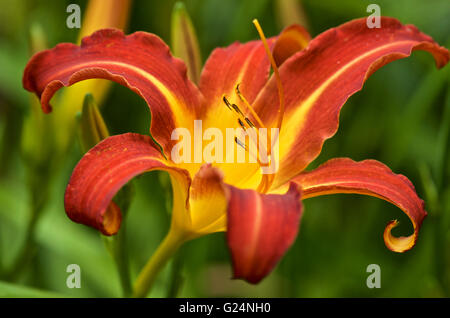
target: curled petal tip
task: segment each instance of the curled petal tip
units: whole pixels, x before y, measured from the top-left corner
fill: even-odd
[[[399,223],[397,220],[391,220],[386,226],[383,234],[383,238],[386,246],[388,249],[394,252],[401,253],[405,252],[411,249],[415,246],[418,236],[418,232],[414,231],[413,235],[407,236],[397,237],[393,236],[391,232],[393,228],[397,227]]]
[[[178,199],[177,204],[186,204],[182,200],[186,200],[186,194],[190,183],[190,179],[187,171],[166,165],[165,160],[150,137],[137,134],[130,133],[108,137],[99,143],[85,154],[75,168],[66,189],[64,202],[67,215],[75,222],[84,224],[97,229],[106,235],[114,235],[119,229],[122,216],[119,207],[112,200],[119,190],[134,177],[145,172],[156,170],[168,171],[177,183],[174,187],[178,190],[173,196]]]
[[[103,234],[108,236],[113,235],[117,233],[120,227],[122,219],[122,214],[119,207],[113,201],[106,210],[102,217],[102,218],[101,222],[102,226],[100,230]]]
[[[398,221],[394,220],[388,223],[384,231],[383,237],[387,248],[395,252],[403,252],[412,248],[416,243],[421,225],[427,214],[424,205],[424,201],[419,198],[412,183],[403,175],[393,173],[390,169],[378,161],[372,160],[365,160],[360,162],[356,162],[347,158],[336,158],[328,161],[314,170],[302,173],[293,180],[302,187],[303,193],[303,198],[315,197],[316,196],[340,193],[351,193],[362,194],[376,197],[387,201],[399,207],[410,219],[414,229],[413,235],[403,237],[396,237],[391,234],[391,230],[398,225]]]

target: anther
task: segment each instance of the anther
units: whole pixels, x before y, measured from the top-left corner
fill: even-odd
[[[244,149],[247,150],[247,149],[244,143],[242,143],[236,136],[235,138],[235,142]]]
[[[232,110],[231,105],[227,98],[225,97],[227,96],[223,96],[223,100],[226,106],[231,110]]]
[[[245,120],[250,127],[255,128],[255,125],[246,117],[245,116]]]
[[[253,108],[243,95],[240,90],[240,84],[237,84],[235,88],[235,91],[238,96],[240,99],[244,104],[255,119],[259,127],[264,127],[264,126],[261,120]]]
[[[243,117],[244,117],[244,115],[236,104],[232,104],[231,106],[237,113]]]

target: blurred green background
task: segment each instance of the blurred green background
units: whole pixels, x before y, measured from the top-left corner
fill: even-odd
[[[312,166],[316,166],[333,157],[349,157],[355,160],[370,158],[380,160],[396,172],[408,176],[425,202],[429,215],[424,221],[417,244],[411,251],[401,254],[391,252],[384,245],[382,234],[387,221],[396,218],[402,223],[393,234],[408,235],[412,232],[412,225],[402,211],[388,203],[374,198],[355,195],[337,195],[304,200],[305,211],[297,240],[272,274],[257,286],[231,280],[231,265],[223,233],[211,235],[187,243],[179,252],[177,265],[170,264],[159,277],[151,296],[165,297],[170,292],[172,272],[180,272],[184,280],[177,296],[188,297],[228,296],[257,297],[450,297],[450,190],[449,137],[450,113],[449,66],[438,72],[429,53],[417,52],[411,57],[385,66],[370,78],[362,91],[351,97],[341,113],[339,133],[325,144],[323,152]],[[64,213],[63,194],[72,170],[82,155],[78,142],[74,140],[67,160],[62,163],[49,191],[50,197],[32,235],[34,243],[24,259],[20,273],[14,276],[2,275],[16,258],[26,239],[28,221],[30,217],[30,200],[25,164],[19,152],[23,119],[29,111],[29,93],[22,88],[21,77],[29,56],[28,33],[31,25],[38,23],[44,31],[50,48],[60,42],[76,42],[78,30],[66,28],[66,6],[77,2],[84,11],[87,1],[0,0],[0,296],[34,296],[117,297],[121,295],[119,277],[98,233],[94,230],[70,221]],[[314,36],[351,19],[370,15],[366,11],[368,3],[380,4],[382,15],[396,17],[404,23],[413,24],[444,46],[450,47],[450,2],[446,0],[393,0],[375,1],[351,0],[303,0],[302,5],[310,33]],[[267,36],[278,34],[284,28],[274,0],[187,0],[185,3],[198,35],[204,61],[214,47],[228,45],[236,40],[245,41],[257,38],[257,34],[250,20],[258,18]],[[166,204],[170,195],[163,174],[154,172],[137,178],[134,184],[136,192],[125,227],[131,274],[134,279],[167,232],[170,220]],[[150,121],[148,109],[143,100],[123,87],[114,83],[101,111],[112,134],[131,132],[148,133]],[[155,33],[170,44],[170,19],[174,1],[137,0],[133,3],[128,33],[140,30]],[[81,289],[66,288],[66,266],[77,263],[81,268]],[[369,289],[366,285],[368,264],[378,264],[381,268],[381,289]]]

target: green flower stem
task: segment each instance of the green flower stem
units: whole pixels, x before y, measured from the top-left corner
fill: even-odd
[[[124,297],[129,297],[132,293],[132,286],[130,276],[129,268],[128,255],[125,244],[125,231],[123,231],[117,235],[116,239],[118,247],[118,250],[116,254],[116,259],[115,259],[120,278],[123,294]]]
[[[114,261],[119,277],[122,290],[122,297],[130,297],[132,292],[129,268],[128,255],[126,248],[126,239],[125,241],[126,232],[124,228],[113,237],[101,236],[106,246]]]
[[[117,234],[113,236],[102,236],[104,242],[106,247],[113,259],[118,273],[122,289],[122,293],[123,297],[130,297],[132,293],[132,286],[130,278],[129,263],[126,242],[126,218],[134,193],[134,185],[130,183],[124,186],[117,194],[114,199],[114,200],[121,210],[123,218],[121,228]]]
[[[159,273],[183,243],[187,240],[185,235],[184,235],[179,231],[172,228],[142,270],[137,279],[134,288],[133,297],[146,297],[151,289]]]
[[[175,255],[172,262],[171,266],[169,286],[167,292],[167,298],[176,298],[179,294],[185,280],[183,274],[182,276],[183,262],[184,258],[181,249]]]

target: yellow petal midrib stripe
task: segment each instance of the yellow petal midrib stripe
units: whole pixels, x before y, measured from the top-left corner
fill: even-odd
[[[280,134],[280,138],[284,137],[282,142],[280,142],[280,157],[287,153],[291,148],[293,144],[297,141],[296,136],[302,132],[305,122],[308,113],[325,89],[329,86],[351,67],[367,57],[379,51],[381,51],[391,46],[398,46],[405,43],[416,42],[414,41],[409,40],[403,41],[393,42],[376,48],[367,52],[348,63],[344,65],[325,81],[311,94],[305,99],[292,108],[295,110],[291,114],[287,114],[286,118],[290,118],[283,124]],[[285,134],[290,132],[294,131],[295,136],[290,136]]]
[[[193,114],[188,110],[187,106],[184,101],[180,101],[164,84],[153,75],[146,71],[138,67],[131,64],[120,62],[108,60],[95,61],[77,64],[70,68],[65,68],[60,72],[52,76],[58,78],[62,74],[74,69],[91,68],[113,65],[125,68],[140,75],[153,84],[159,90],[166,100],[174,116],[175,124],[176,127],[185,126],[186,119],[192,119],[193,123]],[[116,74],[112,74],[124,77],[126,80],[126,77],[120,74]],[[183,124],[178,120],[183,117]],[[105,68],[108,72],[113,73],[106,68]],[[137,88],[140,90],[138,86]]]

